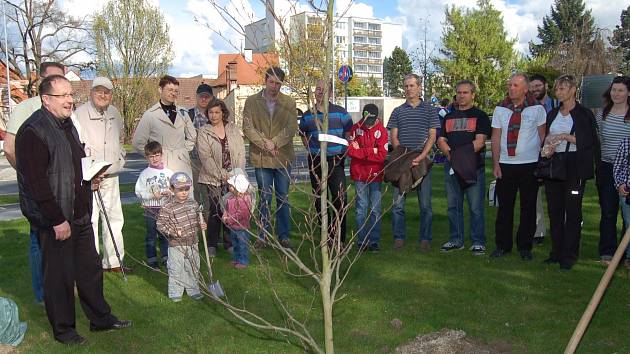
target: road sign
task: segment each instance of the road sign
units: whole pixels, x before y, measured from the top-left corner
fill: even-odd
[[[338,73],[338,77],[340,81],[346,83],[350,81],[353,75],[353,73],[352,68],[348,65],[342,65],[339,69]]]

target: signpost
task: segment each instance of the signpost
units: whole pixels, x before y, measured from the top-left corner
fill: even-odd
[[[347,86],[349,81],[352,79],[353,73],[352,68],[348,65],[343,65],[339,68],[338,75],[338,79],[344,83],[344,96],[345,94],[344,103],[344,108],[347,109],[347,104],[348,90]]]

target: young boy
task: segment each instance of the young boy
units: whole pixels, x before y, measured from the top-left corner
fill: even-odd
[[[387,152],[388,132],[378,118],[379,111],[377,106],[373,104],[366,104],[363,109],[362,119],[351,127],[348,154],[351,158],[350,169],[351,178],[355,181],[356,199],[355,209],[356,213],[355,219],[358,231],[357,245],[360,249],[375,252],[379,252],[381,214],[381,183],[383,179],[383,170]]]
[[[161,208],[157,222],[157,229],[167,236],[169,244],[168,251],[169,256],[168,261],[168,296],[174,302],[180,302],[185,290],[194,301],[202,298],[198,283],[198,279],[200,263],[198,247],[198,238],[197,234],[200,228],[206,230],[206,223],[198,218],[198,203],[189,198],[190,191],[192,184],[192,180],[185,172],[177,172],[170,177],[170,184],[173,195],[167,203]]]
[[[146,227],[145,243],[147,262],[149,266],[155,270],[159,270],[156,248],[156,239],[159,239],[162,266],[166,266],[168,255],[168,243],[165,237],[157,231],[156,222],[160,209],[166,202],[171,193],[169,186],[169,178],[172,176],[173,172],[163,166],[162,157],[162,148],[160,143],[152,141],[145,145],[145,157],[147,158],[149,166],[141,172],[135,186],[135,193],[141,202],[143,208]]]
[[[249,263],[249,256],[248,249],[250,218],[254,203],[254,195],[250,189],[250,184],[245,174],[241,173],[237,173],[228,179],[229,192],[224,196],[222,201],[223,213],[223,222],[229,228],[233,246],[233,259],[232,263],[235,268],[240,269],[246,268]]]

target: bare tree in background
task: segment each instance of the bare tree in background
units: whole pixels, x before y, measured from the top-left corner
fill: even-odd
[[[80,69],[92,67],[94,63],[88,62],[72,64],[72,60],[80,53],[91,54],[90,25],[87,19],[80,19],[69,15],[60,9],[59,3],[55,0],[23,0],[18,2],[6,1],[7,18],[9,35],[9,64],[19,71],[28,80],[27,93],[32,96],[36,78],[29,74],[39,69],[41,63],[47,61],[54,61],[63,63],[67,66],[73,66]],[[3,40],[0,44],[0,50],[5,51]]]
[[[158,94],[154,80],[166,73],[173,57],[172,46],[169,35],[169,28],[160,10],[145,0],[110,0],[101,11],[95,15],[93,27],[97,58],[97,70],[99,74],[109,77],[116,82],[115,99],[115,104],[121,110],[125,123],[126,136],[130,137],[137,121],[150,103],[157,100]]]

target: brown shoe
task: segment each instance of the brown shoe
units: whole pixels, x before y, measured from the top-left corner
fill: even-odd
[[[429,252],[431,247],[430,246],[430,242],[427,240],[422,240],[420,243],[420,251],[424,253],[425,253]]]
[[[121,267],[116,267],[105,269],[102,270],[105,272],[122,273],[123,269],[124,271],[124,273],[132,273],[133,271],[133,269],[129,267],[124,267],[124,265],[121,269]]]
[[[399,250],[403,248],[404,244],[404,240],[402,239],[396,239],[394,242],[394,248],[395,250]]]

